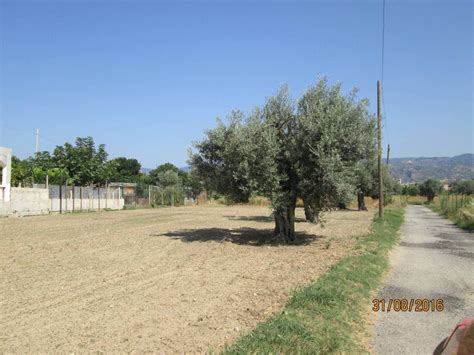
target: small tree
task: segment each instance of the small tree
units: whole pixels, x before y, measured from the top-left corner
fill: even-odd
[[[171,170],[167,170],[169,171],[160,172],[157,176],[158,181],[158,185],[164,188],[166,188],[172,186],[180,185],[181,184],[181,180],[176,172]]]
[[[111,174],[110,175],[110,180],[117,182],[138,182],[140,179],[141,172],[140,174],[141,164],[135,159],[131,159],[123,157],[119,157],[109,161],[108,163]]]
[[[412,196],[416,196],[420,195],[420,189],[418,184],[409,184],[411,185],[407,185],[403,186],[402,190],[402,194],[405,195]]]
[[[32,182],[32,170],[31,161],[26,159],[22,160],[16,156],[12,156],[11,182],[11,185],[14,186],[24,185]]]
[[[427,197],[428,202],[432,202],[435,196],[441,192],[442,186],[441,182],[438,180],[433,179],[429,179],[420,185],[420,194]]]
[[[474,180],[472,179],[470,180],[465,180],[457,181],[453,182],[450,186],[451,191],[456,194],[466,195],[470,195],[474,194]]]
[[[374,159],[375,148],[369,158],[360,161],[357,165],[355,171],[356,180],[357,196],[358,210],[361,211],[367,210],[365,203],[365,196],[371,195],[375,188],[377,171]]]
[[[183,182],[185,191],[188,197],[192,198],[193,199],[197,199],[198,195],[204,190],[203,185],[203,183],[200,178],[198,174],[194,170],[190,170],[187,174],[187,179]]]
[[[58,146],[54,149],[53,158],[55,167],[63,169],[70,178],[71,183],[82,185],[101,184],[105,183],[110,178],[111,172],[111,168],[107,163],[107,158],[108,154],[105,150],[105,145],[101,144],[96,148],[92,137],[86,137],[84,138],[78,137],[73,145],[67,142],[62,146]]]

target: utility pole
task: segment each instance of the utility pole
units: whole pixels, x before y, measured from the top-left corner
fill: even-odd
[[[387,151],[387,161],[386,163],[388,167],[389,164],[390,149],[390,144],[388,144]]]
[[[383,219],[383,185],[382,166],[381,162],[382,158],[382,145],[381,138],[382,140],[381,131],[381,86],[380,81],[377,81],[377,125],[378,133],[377,131],[378,143],[378,164],[379,186],[379,218]]]
[[[39,151],[39,129],[36,129],[36,143],[35,152],[38,153]]]

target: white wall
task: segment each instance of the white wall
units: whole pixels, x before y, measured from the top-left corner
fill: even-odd
[[[10,190],[11,168],[11,159],[12,151],[10,148],[0,147],[0,169],[2,169],[2,178],[0,181],[0,199],[3,203],[10,201],[10,194],[11,194]]]
[[[11,188],[10,210],[9,214],[17,215],[19,216],[32,215],[49,214],[49,202],[48,189],[36,188]]]
[[[116,210],[123,209],[124,205],[124,200],[122,195],[120,189],[100,189],[100,199],[97,189],[82,188],[82,200],[81,197],[80,188],[76,186],[74,195],[70,189],[66,192],[63,186],[62,199],[59,199],[59,186],[50,186],[50,189],[42,188],[21,188],[17,187],[11,188],[11,196],[10,201],[0,200],[0,216],[14,215],[19,216],[48,214],[51,212],[59,212],[61,207],[63,212],[81,211],[111,209]]]

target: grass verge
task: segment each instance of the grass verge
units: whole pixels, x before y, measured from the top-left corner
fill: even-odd
[[[350,353],[367,351],[361,343],[358,337],[365,332],[364,316],[370,301],[371,293],[379,284],[383,274],[389,265],[387,255],[398,239],[398,230],[403,221],[403,208],[386,208],[383,221],[375,220],[373,224],[373,231],[369,235],[358,237],[355,252],[341,260],[315,282],[296,291],[281,312],[258,324],[255,330],[239,339],[224,350],[224,354],[257,353]]]
[[[453,222],[459,227],[465,230],[472,232],[474,231],[474,206],[470,198],[467,203],[463,203],[458,206],[454,206],[451,208],[445,204],[443,204],[442,199],[436,199],[431,203],[425,205],[433,211],[447,218]]]

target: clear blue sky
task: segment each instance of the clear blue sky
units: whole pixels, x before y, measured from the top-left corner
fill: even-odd
[[[118,156],[136,157],[147,168],[169,161],[180,166],[186,165],[188,147],[203,136],[203,130],[214,126],[216,117],[223,117],[235,107],[247,111],[260,104],[282,84],[287,83],[294,97],[298,96],[321,75],[343,83],[346,91],[357,85],[361,96],[370,98],[372,111],[376,106],[376,81],[381,74],[382,1],[263,1],[259,2],[215,1],[43,1],[1,0],[1,94],[0,145],[12,147],[15,154],[23,158],[33,153],[35,144],[34,133],[37,127],[41,130],[40,150],[49,150],[78,136],[93,136],[97,143],[105,143],[111,158]],[[383,131],[385,143],[390,140],[393,156],[450,156],[473,151],[473,7],[471,1],[412,1],[386,0],[386,29],[384,91],[388,128]]]

